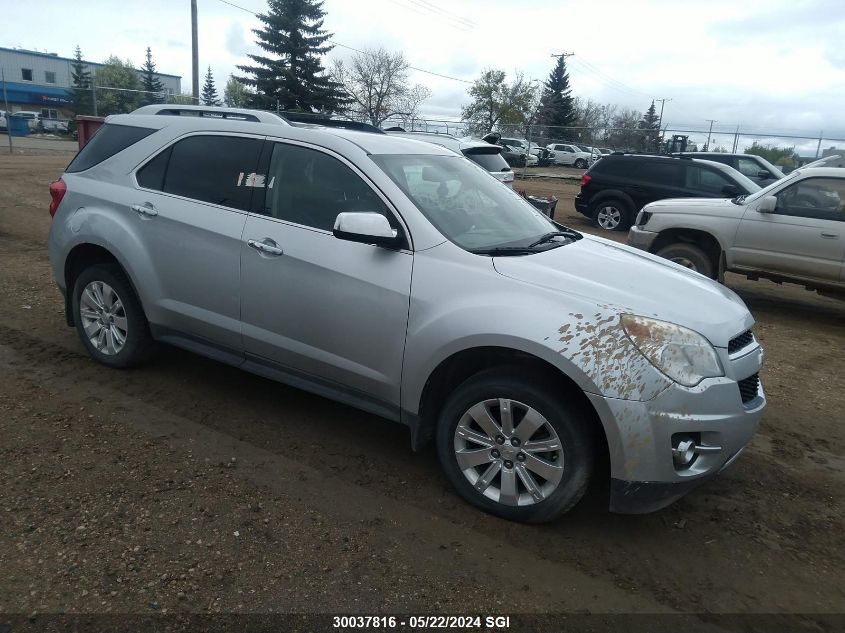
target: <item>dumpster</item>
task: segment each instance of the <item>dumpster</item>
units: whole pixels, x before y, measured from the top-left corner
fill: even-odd
[[[10,116],[8,119],[8,128],[10,136],[17,137],[26,136],[30,134],[29,121],[22,117]]]
[[[78,115],[75,120],[76,120],[78,139],[78,144],[80,149],[85,145],[104,122],[104,117]]]

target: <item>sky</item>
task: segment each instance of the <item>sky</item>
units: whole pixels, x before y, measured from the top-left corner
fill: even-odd
[[[403,52],[410,65],[454,78],[448,79],[412,70],[411,81],[429,86],[433,95],[421,108],[427,118],[458,120],[469,83],[486,68],[499,68],[511,77],[519,70],[529,79],[544,81],[554,64],[553,53],[575,53],[567,61],[574,96],[644,111],[654,98],[666,98],[663,124],[676,129],[706,129],[714,118],[714,144],[731,146],[736,126],[768,143],[775,134],[845,138],[845,0],[604,0],[600,3],[572,0],[324,0],[325,26],[336,43],[358,49],[381,46]],[[100,62],[112,54],[140,65],[148,45],[161,72],[182,75],[183,91],[191,91],[190,0],[80,0],[78,10],[65,1],[40,0],[37,20],[11,0],[0,0],[0,46],[34,49],[70,56],[78,43],[86,59]],[[252,30],[261,23],[250,13],[219,0],[198,0],[200,75],[210,66],[220,91],[237,64],[247,62],[246,54],[257,51]],[[266,10],[266,0],[230,0],[253,13]],[[778,139],[797,146],[801,154],[815,152],[817,141]],[[348,59],[354,51],[337,45],[327,59]],[[825,141],[822,146],[845,147],[845,142]]]

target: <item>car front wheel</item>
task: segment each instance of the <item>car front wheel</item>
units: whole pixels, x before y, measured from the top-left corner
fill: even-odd
[[[677,243],[664,247],[658,251],[657,255],[701,274],[712,279],[716,278],[716,268],[713,261],[702,249],[695,245],[686,243]]]
[[[578,168],[582,169],[587,167],[587,162],[583,159],[577,159],[574,164],[575,167]]]
[[[543,378],[515,368],[494,368],[480,373],[460,385],[446,402],[439,420],[437,441],[439,458],[450,481],[464,499],[490,513],[507,519],[533,523],[551,520],[574,506],[583,495],[589,481],[593,463],[592,439],[586,416],[560,396],[560,389]]]

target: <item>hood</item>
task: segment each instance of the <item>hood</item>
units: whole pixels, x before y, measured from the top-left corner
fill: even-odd
[[[643,211],[654,213],[669,212],[674,213],[704,215],[740,218],[745,210],[745,206],[741,204],[734,204],[730,198],[675,198],[661,200],[647,204],[643,207]]]
[[[494,257],[494,267],[503,276],[591,301],[595,304],[621,313],[625,312],[655,318],[687,327],[701,333],[717,347],[726,347],[729,340],[752,325],[753,319],[742,300],[730,289],[699,274],[656,256],[597,237],[585,236],[580,241],[525,257]]]

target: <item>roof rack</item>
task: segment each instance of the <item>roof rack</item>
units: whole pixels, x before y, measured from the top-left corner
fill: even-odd
[[[188,116],[267,123],[287,125],[288,121],[283,117],[271,112],[250,109],[207,106],[171,104],[155,104],[140,107],[130,114],[162,115],[169,116]]]
[[[331,118],[325,115],[300,112],[282,111],[281,114],[287,120],[296,125],[310,125],[345,129],[384,134],[384,131],[373,125],[348,119]]]

